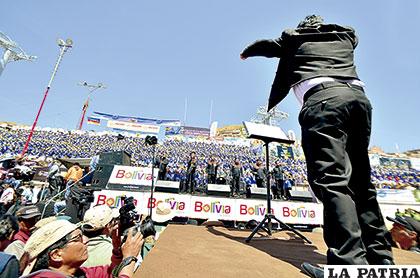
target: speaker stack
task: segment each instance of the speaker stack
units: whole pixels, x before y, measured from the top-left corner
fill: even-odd
[[[157,180],[155,186],[155,192],[177,193],[179,193],[180,189],[180,182],[174,181]]]
[[[254,187],[250,186],[249,189],[250,198],[257,199],[266,199],[267,197],[267,188],[262,188]]]
[[[304,202],[313,202],[313,198],[310,192],[309,191],[295,190],[291,190],[290,192],[291,196],[290,200]]]
[[[223,196],[228,197],[230,194],[230,186],[226,184],[207,184],[207,193],[208,195],[219,196]]]

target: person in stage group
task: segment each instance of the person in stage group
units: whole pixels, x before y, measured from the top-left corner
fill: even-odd
[[[277,161],[275,166],[272,171],[273,176],[274,180],[274,185],[272,186],[274,199],[283,199],[285,195],[284,192],[283,183],[284,185],[284,180],[283,169],[280,161]]]
[[[197,166],[197,159],[195,151],[190,153],[190,158],[187,165],[186,176],[187,176],[185,184],[185,192],[187,192],[189,191],[192,195],[195,191],[195,174]]]
[[[255,176],[256,184],[258,188],[262,188],[265,187],[266,175],[266,169],[261,160],[258,159],[255,165],[254,164],[253,172]]]
[[[239,196],[239,192],[240,180],[243,175],[243,169],[239,159],[235,159],[235,160],[231,167],[231,175],[232,179],[231,188],[231,195],[232,197]]]
[[[158,180],[166,180],[167,173],[168,171],[167,167],[168,167],[169,162],[165,155],[161,155],[160,159],[157,162],[159,170],[158,171]]]
[[[217,172],[219,165],[214,156],[212,156],[209,161],[206,168],[207,178],[208,185],[209,184],[216,184]]]
[[[272,108],[285,98],[291,87],[302,106],[299,116],[302,132],[302,145],[307,163],[308,182],[317,197],[324,203],[324,239],[328,247],[327,258],[328,264],[393,264],[390,234],[386,228],[377,202],[375,189],[370,179],[370,168],[368,150],[371,128],[371,117],[372,107],[364,92],[364,84],[358,77],[354,63],[354,50],[359,42],[353,28],[332,24],[324,24],[321,17],[313,15],[307,17],[294,29],[285,30],[280,37],[272,40],[263,40],[257,41],[246,47],[240,55],[242,59],[254,56],[276,57],[280,60],[270,95],[268,109]],[[308,263],[303,263],[302,268],[311,277],[323,277],[323,270]]]

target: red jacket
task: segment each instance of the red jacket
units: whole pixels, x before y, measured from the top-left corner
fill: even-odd
[[[112,278],[112,271],[117,265],[121,263],[122,259],[117,257],[114,254],[111,258],[111,264],[109,265],[90,267],[80,267],[79,270],[85,273],[86,278]],[[23,276],[26,278],[67,278],[72,276],[67,276],[60,272],[47,269],[43,269],[45,270],[40,270],[30,274],[27,276]],[[119,275],[118,278],[130,278],[129,276],[125,275]]]
[[[13,241],[18,240],[22,241],[25,245],[28,240],[30,236],[31,235],[29,235],[24,232],[20,230],[13,236],[12,242]]]
[[[85,273],[86,277],[87,278],[112,278],[112,269],[110,265],[105,265],[107,266],[102,266],[90,267],[86,268],[82,267],[80,269]],[[66,278],[70,277],[63,274],[63,273],[46,269],[44,270],[40,270],[29,275],[24,277],[25,278]],[[129,278],[129,276],[125,275],[119,275],[118,278]]]

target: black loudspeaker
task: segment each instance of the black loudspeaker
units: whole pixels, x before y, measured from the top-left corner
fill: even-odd
[[[209,195],[220,196],[224,196],[228,197],[230,193],[230,186],[225,184],[207,184],[207,194]]]
[[[259,199],[266,199],[267,197],[267,188],[263,188],[251,187],[249,188],[250,192],[250,198]]]
[[[125,151],[117,151],[113,152],[108,152],[100,153],[99,158],[99,164],[118,165],[130,166],[131,164],[131,156]]]
[[[105,189],[108,183],[110,177],[112,173],[114,166],[115,165],[103,164],[98,164],[95,171],[92,179],[91,186],[92,188]]]
[[[180,187],[180,182],[178,181],[172,181],[158,180],[155,185],[155,191],[158,192],[177,193],[179,193]]]
[[[310,192],[308,191],[304,191],[290,190],[291,198],[290,200],[304,202],[313,202],[313,198]]]

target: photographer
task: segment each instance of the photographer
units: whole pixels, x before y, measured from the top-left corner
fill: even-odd
[[[113,235],[118,228],[117,218],[119,217],[119,213],[117,209],[112,209],[106,205],[101,205],[99,206],[93,207],[86,211],[82,224],[82,228],[84,235],[89,239],[87,246],[89,257],[83,264],[84,267],[89,267],[109,264],[111,261],[113,246],[112,240],[114,239]]]
[[[113,275],[122,278],[132,277],[137,255],[143,244],[142,233],[137,233],[129,232],[125,242],[122,246],[116,231],[113,234],[113,250],[111,260],[111,264],[107,265],[91,267],[80,267],[88,258],[87,244],[87,239],[77,225],[71,223],[66,220],[57,220],[44,225],[33,233],[29,239],[25,247],[25,254],[23,260],[25,264],[24,274],[34,278],[49,277],[65,278],[66,277],[107,278]],[[119,273],[112,273],[113,269],[118,265]]]
[[[66,207],[65,214],[71,217],[70,222],[75,223],[82,222],[83,216],[90,206],[90,205],[93,200],[93,195],[92,190],[88,189],[80,184],[82,183],[78,183],[73,185],[69,189],[69,194],[66,200]]]

